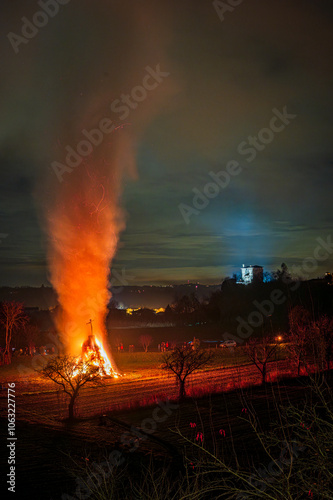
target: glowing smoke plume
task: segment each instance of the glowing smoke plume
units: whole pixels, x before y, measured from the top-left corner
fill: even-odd
[[[83,129],[90,130],[98,127],[101,119],[110,118],[115,125],[121,125],[111,133],[72,171],[63,174],[63,182],[59,183],[53,172],[49,193],[54,190],[52,198],[47,201],[47,229],[49,236],[49,258],[50,280],[57,292],[61,309],[57,319],[57,328],[68,351],[79,355],[82,343],[89,333],[88,320],[93,319],[94,332],[100,340],[105,341],[105,319],[110,296],[108,289],[110,263],[116,251],[120,231],[124,228],[125,217],[119,204],[124,176],[135,176],[135,147],[145,127],[151,120],[167,96],[173,93],[172,77],[150,92],[145,100],[129,111],[126,123],[121,121],[121,116],[110,113],[110,104],[124,93],[128,94],[136,86],[141,84],[148,65],[155,67],[159,64],[164,71],[170,71],[164,58],[165,30],[156,20],[163,21],[164,27],[166,18],[152,2],[142,2],[139,7],[131,3],[124,7],[123,3],[116,6],[112,13],[107,11],[105,1],[98,6],[83,2],[81,7],[86,10],[84,33],[74,34],[74,41],[84,43],[78,58],[84,60],[78,74],[71,73],[69,86],[65,74],[64,85],[68,92],[62,101],[67,113],[59,117],[55,155],[55,160],[63,163],[67,152],[65,148],[69,145],[75,150],[77,144],[85,138],[82,134]],[[113,22],[116,29],[120,19],[128,29],[124,40],[124,34],[116,41],[109,23]],[[96,38],[103,25],[105,29],[102,46],[96,47]],[[75,72],[77,62],[75,49],[72,58]],[[64,53],[72,48],[63,47]],[[75,86],[71,80],[74,76]],[[94,29],[97,15],[98,21]]]
[[[57,291],[62,311],[57,319],[59,331],[63,334],[64,341],[74,354],[80,352],[81,344],[89,331],[86,324],[91,317],[94,321],[94,332],[103,340],[105,331],[104,323],[107,310],[106,306],[110,296],[107,289],[109,274],[109,264],[116,251],[119,232],[123,226],[122,216],[118,204],[119,200],[120,180],[117,170],[121,168],[121,154],[113,164],[96,159],[81,166],[81,171],[62,188],[60,199],[51,212],[49,223],[50,232],[52,236],[50,248],[51,277],[52,283]],[[75,188],[73,192],[71,182],[75,182]],[[111,153],[117,157],[116,150]]]

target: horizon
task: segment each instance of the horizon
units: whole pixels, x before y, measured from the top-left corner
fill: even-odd
[[[208,287],[212,286],[217,286],[221,285],[224,280],[233,279],[233,274],[240,274],[239,272],[224,276],[220,280],[216,280],[216,282],[206,282],[194,281],[189,280],[186,282],[181,281],[177,282],[155,282],[151,283],[147,282],[139,283],[126,283],[113,284],[109,283],[109,289],[115,288],[146,287],[162,287],[185,286],[204,286]],[[0,284],[0,288],[51,288],[55,289],[51,283],[41,283],[39,284],[16,284],[10,285],[4,284]],[[319,280],[324,279],[326,274],[332,272],[327,270],[325,272],[319,275],[314,275],[305,277],[301,276],[291,275],[291,278],[296,281],[309,281],[319,279]],[[264,273],[268,273],[272,277],[277,270],[273,271],[265,271],[264,269]],[[265,280],[262,282],[265,283]]]

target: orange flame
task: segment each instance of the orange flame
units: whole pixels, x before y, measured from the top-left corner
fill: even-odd
[[[83,361],[93,365],[99,367],[99,373],[101,376],[108,375],[113,377],[118,378],[119,374],[115,371],[115,367],[112,364],[104,348],[102,343],[94,335],[90,335],[87,341],[82,344],[82,353],[81,358],[78,358],[78,361]]]
[[[110,269],[110,262],[115,254],[120,230],[123,226],[121,210],[118,205],[118,195],[120,187],[121,176],[110,179],[112,173],[108,172],[109,166],[98,164],[92,174],[87,165],[81,166],[81,170],[74,171],[68,183],[62,187],[61,202],[57,201],[49,217],[49,228],[51,236],[49,257],[52,283],[57,292],[60,305],[60,309],[55,320],[67,352],[75,356],[80,353],[82,344],[86,338],[86,325],[92,317],[94,329],[98,334],[100,351],[109,372],[117,373],[117,368],[107,347],[107,334],[105,323],[108,311],[107,307],[111,294],[108,289]]]

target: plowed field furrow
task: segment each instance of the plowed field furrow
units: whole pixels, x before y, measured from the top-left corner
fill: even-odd
[[[130,376],[115,380],[106,380],[104,387],[86,387],[82,389],[77,403],[78,415],[82,417],[89,417],[103,412],[117,410],[130,407],[135,403],[140,404],[148,401],[152,402],[155,396],[160,399],[173,398],[177,396],[177,387],[175,383],[175,378],[162,372],[156,371],[154,376],[150,376],[146,378],[141,378]],[[42,386],[37,391],[35,383],[33,392],[27,383],[21,387],[17,386],[16,391],[17,411],[16,415],[17,419],[37,421],[41,418],[46,419],[59,419],[66,416],[67,407],[66,398],[63,393],[54,390],[54,385],[50,384]],[[247,366],[224,369],[217,369],[204,371],[193,374],[188,380],[187,388],[190,394],[199,395],[205,392],[231,389],[238,386],[245,386],[249,384],[259,384],[261,379],[259,371],[252,364]],[[280,374],[290,369],[288,361],[279,361],[278,365]],[[277,363],[270,363],[268,373],[276,370]],[[0,399],[0,409],[3,413],[6,399]]]

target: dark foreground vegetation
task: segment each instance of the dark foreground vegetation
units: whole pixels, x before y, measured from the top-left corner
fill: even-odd
[[[17,421],[17,434],[19,441],[17,469],[17,498],[53,499],[133,500],[138,499],[208,499],[212,498],[239,499],[251,498],[276,499],[331,499],[333,495],[332,461],[333,457],[333,421],[332,372],[324,372],[261,386],[244,388],[227,393],[169,402],[159,402],[151,406],[128,411],[108,412],[89,418],[82,418],[70,424],[52,421],[39,424]],[[1,424],[5,433],[5,418],[1,418]],[[4,457],[1,464],[5,470]]]
[[[253,391],[243,391],[231,394],[224,400],[220,397],[204,399],[192,402],[174,412],[173,425],[160,442],[169,452],[169,459],[147,457],[139,464],[133,465],[135,455],[129,460],[124,459],[118,467],[105,464],[107,469],[97,478],[90,466],[77,469],[85,479],[85,485],[92,499],[170,499],[207,499],[211,498],[240,499],[250,498],[299,499],[311,498],[330,499],[333,494],[333,475],[331,466],[333,455],[333,424],[331,379],[326,373],[316,377],[300,380]],[[141,441],[154,438],[154,434],[144,433],[140,434],[128,444],[129,450],[139,450]],[[227,405],[230,412],[228,420],[224,417],[220,421],[224,427],[219,428],[214,421]],[[288,402],[288,388],[293,395]],[[191,407],[196,410],[190,420]],[[299,393],[301,388],[305,391],[302,398]],[[134,419],[130,414],[128,420]]]

